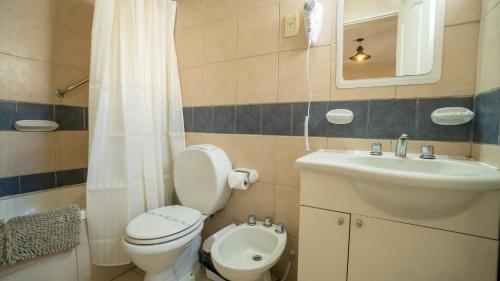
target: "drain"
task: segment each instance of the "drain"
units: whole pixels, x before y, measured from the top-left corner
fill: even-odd
[[[253,261],[261,261],[262,260],[262,256],[260,255],[254,255],[252,258]]]

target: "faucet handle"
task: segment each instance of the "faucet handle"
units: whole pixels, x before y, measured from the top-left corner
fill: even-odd
[[[435,159],[434,150],[434,146],[426,144],[425,144],[421,146],[421,153],[420,158],[427,159]]]
[[[263,225],[266,227],[271,227],[273,225],[272,218],[268,216],[266,217],[265,217]]]
[[[247,222],[247,224],[252,226],[256,225],[256,219],[255,215],[249,215]]]
[[[279,234],[283,234],[285,232],[285,228],[283,224],[281,223],[277,223],[276,225],[275,232]]]
[[[405,133],[401,134],[402,135],[398,138],[404,140],[409,138],[410,137],[406,134]]]
[[[370,153],[371,155],[380,156],[383,154],[382,151],[382,144],[380,143],[372,143],[372,149]]]

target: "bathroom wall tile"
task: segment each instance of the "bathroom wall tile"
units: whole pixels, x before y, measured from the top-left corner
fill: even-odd
[[[279,33],[279,4],[269,4],[271,5],[247,11],[238,15],[238,32],[237,53],[237,57],[240,58],[272,53],[278,51]]]
[[[204,21],[204,6],[203,0],[184,0],[177,3],[176,25],[175,23],[176,33],[177,33],[183,30],[192,28],[197,27],[202,25]]]
[[[455,142],[433,141],[424,140],[426,141],[412,140],[408,141],[408,152],[411,153],[421,154],[421,146],[425,144],[434,146],[434,153],[437,155],[459,156],[462,157],[471,157],[471,142]],[[396,141],[392,140],[393,147],[396,145]]]
[[[291,104],[266,104],[262,106],[262,113],[263,135],[291,135],[291,118],[292,108]]]
[[[235,124],[236,120],[235,111],[235,106],[218,106],[213,108],[213,133],[218,133],[235,134]]]
[[[212,216],[207,218],[204,222],[204,226],[202,230],[202,239],[204,240],[226,226],[234,222],[232,221],[234,220],[225,217],[217,216]]]
[[[183,110],[183,114],[184,128],[185,132],[192,132],[194,128],[193,125],[193,108],[189,107],[184,107]]]
[[[85,169],[75,169],[71,170],[67,170],[61,171],[56,172],[56,179],[57,187],[59,187],[73,185],[84,183],[86,182],[85,171]]]
[[[453,107],[451,106],[465,107],[473,110],[473,97],[467,97],[465,98],[429,99],[421,99],[417,100],[417,132],[415,139],[429,140],[454,141],[470,141],[472,130],[472,121],[466,124],[454,126],[445,126],[434,124],[431,118],[432,111],[442,107]]]
[[[292,259],[292,262],[288,277],[286,279],[290,281],[297,280],[298,260],[299,251],[298,250],[298,238],[290,235],[287,235],[287,243],[284,250],[283,254],[275,266],[270,270],[274,276],[284,276],[289,263],[289,256],[288,254],[291,250],[295,253]]]
[[[325,116],[328,110],[328,102],[312,102],[309,113],[310,115],[308,127],[309,132],[309,136],[325,136],[326,132],[326,121]],[[305,117],[307,114],[307,103],[292,103],[292,135],[299,136],[304,136],[304,127]]]
[[[236,100],[236,61],[231,61],[227,62],[224,62],[213,64],[203,66],[203,105],[220,105],[235,104]]]
[[[17,120],[54,120],[54,106],[52,105],[41,104],[25,103],[17,103]]]
[[[16,145],[16,133],[12,131],[0,131],[0,163],[11,163],[11,165],[0,165],[0,178],[14,176],[18,175],[16,172],[15,162],[16,156],[16,151],[13,149]]]
[[[484,17],[491,12],[493,8],[497,7],[497,4],[500,3],[500,0],[482,0],[481,11],[481,16]]]
[[[259,181],[266,183],[274,183],[275,179],[276,144],[276,136],[267,136],[245,135],[236,135],[235,140],[235,167],[248,167],[257,170],[259,174]]]
[[[427,97],[430,98],[438,96],[436,92],[436,85],[437,84],[434,83],[430,84],[423,84],[407,85],[395,86],[395,90],[396,98],[400,99],[407,98]],[[441,95],[446,97],[446,94]]]
[[[498,145],[482,144],[473,143],[472,146],[472,158],[473,158],[489,165],[493,166],[497,168],[500,168],[500,146]]]
[[[297,51],[281,52],[279,55],[279,87],[278,102],[285,102],[308,101],[307,73],[306,70],[306,50],[299,50]],[[314,47],[310,51],[310,70],[312,93],[312,100],[328,100],[330,89],[330,46]]]
[[[306,151],[303,137],[277,136],[276,177],[276,184],[294,187],[300,187],[299,170],[294,163],[298,158],[318,149],[323,149],[327,147],[327,139],[318,137],[309,137],[310,152]]]
[[[391,139],[398,138],[402,133],[406,133],[410,138],[414,138],[416,131],[415,125],[416,109],[416,100],[412,99],[408,100],[377,100],[369,101],[369,112],[368,137],[373,138]]]
[[[202,143],[201,138],[202,133],[192,133],[186,132],[185,134],[185,138],[186,146],[190,146],[200,144]]]
[[[59,130],[84,130],[85,119],[84,116],[85,112],[85,108],[81,107],[61,106],[55,106],[55,120],[59,125]]]
[[[237,11],[237,2],[240,0],[203,0],[203,4],[204,18],[205,22],[209,22],[226,18],[236,15]]]
[[[280,2],[281,19],[280,20],[280,38],[279,47],[280,51],[294,50],[307,48],[307,42],[303,21],[303,9],[304,1],[298,0],[285,0]],[[320,0],[319,2],[323,8],[322,29],[316,46],[325,45],[335,42],[336,36],[331,36],[336,34],[332,28],[337,25],[332,25],[336,19],[336,13],[337,1],[325,0]],[[286,38],[284,35],[285,25],[284,23],[285,15],[299,13],[299,34],[296,36]]]
[[[49,61],[51,58],[52,36],[52,24],[47,21],[34,18],[29,15],[18,12],[9,8],[2,7],[0,10],[0,52],[21,57],[35,59],[43,61]]]
[[[258,182],[253,184],[250,188],[244,191],[240,190],[234,190],[235,210],[235,220],[242,222],[246,221],[249,215],[254,214],[257,219],[261,221],[267,216],[274,217],[274,189],[275,189],[274,185],[260,182]]]
[[[54,101],[53,89],[50,84],[53,65],[47,62],[36,61],[29,59],[2,54],[0,54],[0,99],[20,101],[24,101],[46,103],[53,103]]]
[[[200,143],[212,144],[220,148],[225,152],[232,162],[234,162],[235,148],[235,135],[231,134],[222,134],[202,133],[204,134],[200,134]]]
[[[446,2],[445,19],[445,26],[453,25],[457,24],[470,22],[475,21],[479,21],[481,16],[481,1],[473,0],[455,0]]]
[[[297,237],[299,236],[299,199],[300,193],[298,188],[277,185],[275,188],[275,212],[274,219],[275,223],[283,223],[288,235],[291,235]]]
[[[441,79],[436,85],[435,92],[435,96],[459,96],[474,95],[475,87],[476,65],[479,28],[479,23],[469,23],[454,26],[450,26],[445,28],[443,47],[443,61]]]
[[[213,22],[207,23],[204,30],[204,63],[212,63],[230,60],[236,58],[237,29],[237,17],[236,16]]]
[[[20,192],[19,181],[19,177],[10,177],[6,178],[0,178],[0,197],[15,195],[19,193]]]
[[[236,107],[236,132],[240,134],[262,134],[262,105],[242,105]]]
[[[214,216],[221,217],[228,219],[232,221],[236,221],[234,219],[234,206],[235,196],[232,192],[228,201],[222,210],[220,210],[214,214],[216,215]]]
[[[382,151],[387,152],[394,151],[394,148],[390,140],[378,139],[368,139],[346,138],[328,138],[328,148],[336,150],[352,150],[371,151],[372,143],[378,143],[382,144]]]
[[[367,128],[368,124],[368,101],[340,101],[336,102],[329,102],[329,110],[336,109],[347,109],[353,111],[354,118],[352,122],[348,124],[338,125],[327,122],[327,136],[332,137],[342,137],[363,138],[367,138],[368,136]]]
[[[16,105],[14,102],[0,101],[0,130],[11,130],[13,129],[13,125],[16,120]]]
[[[500,55],[498,52],[492,51],[492,46],[500,46],[500,27],[500,5],[496,5],[481,21],[480,32],[477,71],[476,93],[484,92],[495,88],[500,87],[500,75],[498,75],[498,67],[500,64]]]
[[[202,81],[203,67],[193,67],[191,68],[181,69],[179,73],[181,86],[183,106],[198,106],[202,105],[202,100],[203,86]]]
[[[55,139],[55,133],[35,132],[25,133],[19,132],[15,132],[12,136],[14,143],[11,148],[14,152],[10,155],[15,158],[10,160],[10,164],[13,168],[14,175],[22,175],[39,173],[50,172],[56,170],[56,151],[57,145]],[[68,155],[68,157],[72,157],[74,155]]]
[[[60,131],[55,133],[56,137],[55,144],[56,142],[56,169],[53,170],[67,170],[71,169],[84,168],[88,166],[88,144],[89,140],[88,131]]]
[[[59,24],[66,25],[74,29],[88,33],[90,33],[92,29],[92,21],[93,15],[94,5],[80,1],[54,0],[52,3],[53,17],[53,21]]]
[[[212,107],[196,107],[194,108],[193,109],[193,127],[194,131],[199,132],[212,132],[212,122],[213,118],[212,111],[213,113]]]
[[[53,188],[56,186],[55,177],[55,173],[43,173],[39,174],[35,174],[23,176],[20,177],[20,184],[21,192],[24,193],[43,190]]]
[[[89,33],[78,31],[64,25],[56,24],[52,26],[53,30],[53,46],[52,61],[56,63],[74,67],[85,70],[89,70],[90,58],[90,39],[91,34]]]
[[[273,4],[279,3],[279,0],[238,0],[237,3],[237,9],[238,13],[242,13],[252,9],[260,8],[268,5]]]
[[[253,57],[238,60],[237,65],[237,104],[262,103],[273,103],[277,101],[278,89],[278,53]]]
[[[474,135],[473,140],[475,142],[490,144],[499,144],[500,116],[500,88],[494,91],[476,96],[475,101]]]
[[[8,8],[21,14],[25,15],[41,20],[50,21],[52,18],[52,6],[51,4],[52,0],[26,0],[22,1],[18,0],[1,0],[0,5],[4,8]]]
[[[176,41],[176,49],[178,61],[178,65],[180,69],[195,66],[201,66],[204,60],[203,57],[203,27],[197,27],[176,32],[175,37]]]

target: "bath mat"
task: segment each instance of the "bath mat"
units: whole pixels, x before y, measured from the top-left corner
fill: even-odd
[[[80,213],[78,205],[70,205],[65,207],[37,214],[16,217],[12,218],[5,222],[0,220],[0,263],[6,265],[11,265],[18,262],[46,255],[55,254],[74,247],[79,244],[80,229]]]

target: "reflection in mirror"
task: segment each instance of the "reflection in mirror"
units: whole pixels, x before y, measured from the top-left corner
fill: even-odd
[[[434,45],[436,21],[436,0],[344,0],[343,36],[343,79],[350,80],[408,76],[427,74],[432,71],[434,63]]]

